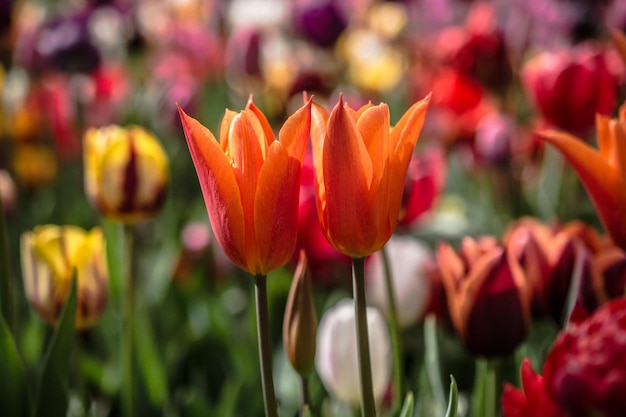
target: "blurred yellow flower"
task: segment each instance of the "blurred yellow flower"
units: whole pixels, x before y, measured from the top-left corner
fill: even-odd
[[[108,275],[105,256],[105,245],[102,230],[97,227],[88,232],[76,226],[38,225],[32,232],[25,232],[21,238],[21,256],[24,285],[27,298],[36,311],[50,324],[55,325],[59,319],[69,292],[71,280],[75,270],[77,279],[77,307],[75,323],[77,329],[83,329],[94,325],[104,311],[108,297]]]
[[[133,126],[126,128],[112,125],[106,127],[89,129],[86,133],[84,140],[85,188],[90,202],[107,218],[128,223],[144,220],[157,214],[164,203],[169,176],[167,156],[156,137],[141,127]]]

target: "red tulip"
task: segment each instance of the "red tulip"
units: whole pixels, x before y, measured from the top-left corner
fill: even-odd
[[[582,44],[573,49],[562,50],[554,52],[544,52],[527,62],[522,71],[523,80],[530,96],[545,119],[554,126],[575,133],[584,133],[593,126],[594,120],[596,114],[610,115],[613,111],[616,101],[617,93],[617,79],[609,70],[607,60],[603,52],[591,44]]]
[[[581,323],[572,325],[560,334],[548,354],[544,367],[544,376],[546,385],[551,395],[571,417],[601,416],[606,417],[622,417],[626,408],[626,334],[626,298],[620,298],[606,304]]]

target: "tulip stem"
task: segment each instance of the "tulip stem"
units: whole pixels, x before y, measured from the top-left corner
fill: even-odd
[[[120,230],[119,242],[123,249],[121,262],[123,294],[124,298],[122,308],[123,315],[122,360],[123,367],[122,390],[122,395],[123,415],[127,417],[131,417],[135,415],[135,392],[134,361],[135,317],[135,282],[133,266],[133,236],[132,229],[124,227],[124,224],[119,224]]]
[[[262,383],[262,389],[263,393],[266,417],[278,417],[277,410],[277,405],[274,388],[272,370],[272,362],[270,341],[269,334],[269,319],[267,298],[266,275],[258,274],[255,277],[255,286],[256,308],[257,324],[258,344]]]
[[[1,313],[5,320],[11,332],[15,332],[15,305],[13,291],[13,283],[10,274],[8,246],[8,240],[1,193],[0,194],[0,301]]]
[[[362,417],[375,417],[376,412],[373,391],[373,387],[369,346],[369,341],[366,310],[365,285],[364,266],[365,258],[352,258],[353,280],[353,291],[355,304],[356,328],[356,332],[358,351],[359,373],[361,396],[361,413]]]
[[[301,393],[300,398],[300,415],[304,417],[305,410],[309,405],[309,393],[308,376],[300,376],[300,389]]]
[[[388,318],[390,334],[392,354],[393,375],[395,383],[395,392],[393,404],[393,409],[396,410],[401,406],[404,395],[403,370],[403,361],[402,342],[400,333],[397,309],[393,284],[393,280],[389,258],[384,246],[381,251],[384,269],[387,302],[388,308]]]

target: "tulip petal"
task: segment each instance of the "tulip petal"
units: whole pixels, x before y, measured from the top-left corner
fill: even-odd
[[[230,157],[228,153],[229,147],[228,138],[230,130],[230,127],[234,118],[238,113],[234,111],[226,109],[220,125],[220,147],[223,153]]]
[[[616,168],[608,163],[599,152],[575,137],[566,133],[552,130],[540,131],[539,136],[556,147],[570,163],[577,173],[591,197],[597,212],[605,228],[617,244],[626,246],[626,226],[622,220],[624,208],[626,204],[625,198],[622,197],[623,183]]]
[[[302,161],[305,154],[309,137],[311,133],[311,99],[304,106],[299,109],[285,121],[279,133],[279,140],[289,156],[297,160]]]
[[[370,228],[376,225],[374,214],[371,209],[369,193],[373,175],[372,162],[353,120],[344,108],[341,98],[331,113],[328,123],[328,130],[323,149],[323,171],[326,194],[326,210],[334,215],[324,218],[328,226],[324,231],[332,231],[333,236],[327,236],[330,242],[340,251],[354,257],[361,257],[371,253],[372,235]]]
[[[264,139],[263,143],[266,145],[265,148],[269,147],[274,140],[275,140],[274,133],[270,125],[268,120],[258,107],[254,104],[252,100],[252,96],[250,96],[249,100],[246,107],[247,110],[251,110],[256,117],[260,124],[261,130],[262,128],[263,135],[258,134],[258,137]]]
[[[301,162],[289,156],[280,142],[274,142],[268,152],[268,158],[261,170],[259,176],[255,199],[254,216],[256,238],[259,254],[259,272],[264,274],[285,264],[295,252],[298,220],[298,199],[300,184]]]
[[[327,122],[329,116],[325,109],[320,106],[316,103],[312,101],[311,116],[311,131],[310,129],[316,189],[317,187],[317,197],[316,199],[317,211],[320,217],[320,222],[324,225],[328,223],[325,219],[325,207],[326,197],[324,180],[323,161],[323,149],[326,137]]]
[[[610,133],[610,137],[612,141],[612,157],[609,162],[612,166],[616,167],[620,177],[622,178],[626,178],[626,122],[618,120],[611,120],[609,123]]]
[[[390,138],[390,186],[390,203],[389,214],[394,222],[398,220],[401,204],[402,195],[409,163],[423,126],[430,100],[431,94],[414,104],[401,118],[396,125],[391,131]]]
[[[199,180],[208,214],[217,240],[232,262],[243,269],[247,270],[247,265],[245,252],[243,252],[245,239],[245,222],[239,187],[231,166],[211,132],[196,120],[189,116],[179,107],[179,111],[186,139]]]
[[[389,136],[390,132],[389,109],[385,103],[378,106],[370,106],[362,113],[357,122],[357,126],[372,162],[373,170],[373,177],[370,189],[370,205],[377,218],[378,235],[376,240],[380,242],[386,242],[393,232],[398,219],[397,212],[390,217],[390,205],[399,209],[401,201],[401,195],[390,195],[391,188],[390,181],[390,161]],[[394,200],[398,200],[398,204],[394,204]]]

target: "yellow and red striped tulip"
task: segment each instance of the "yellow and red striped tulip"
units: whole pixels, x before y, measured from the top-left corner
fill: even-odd
[[[288,262],[295,250],[296,242],[301,168],[311,128],[311,106],[308,102],[285,121],[276,140],[267,119],[250,98],[245,109],[238,113],[227,109],[221,124],[219,143],[209,130],[179,108],[183,128],[199,180],[209,217],[216,239],[234,264],[251,273],[264,275]]]
[[[597,139],[599,146],[598,150],[587,144],[583,140],[562,131],[550,130],[539,132],[541,137],[559,150],[575,170],[591,198],[597,213],[604,227],[614,243],[622,249],[626,249],[626,183],[626,104],[620,108],[619,116],[616,120],[599,114],[596,118]]]
[[[416,103],[403,115],[395,127],[391,128],[388,104],[382,103],[376,106],[370,103],[357,110],[352,109],[340,98],[330,115],[320,106],[314,104],[312,111],[313,121],[311,131],[316,179],[316,199],[320,224],[328,241],[339,251],[354,258],[364,257],[382,248],[394,231],[398,221],[407,168],[423,124],[430,99],[430,95]]]
[[[33,231],[25,232],[21,238],[21,257],[25,292],[28,300],[38,313],[50,324],[55,325],[59,319],[69,292],[72,277],[76,272],[77,286],[77,306],[75,324],[77,329],[83,329],[94,325],[105,309],[108,297],[108,275],[105,256],[105,244],[102,230],[98,228],[87,231],[75,226],[44,225],[35,227]]]
[[[144,220],[156,215],[164,203],[169,179],[167,156],[156,137],[140,126],[131,126],[127,128],[112,125],[107,127],[89,129],[85,134],[84,143],[85,187],[87,196],[91,203],[107,218],[128,223]]]

